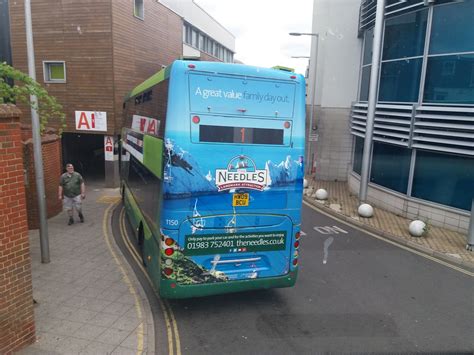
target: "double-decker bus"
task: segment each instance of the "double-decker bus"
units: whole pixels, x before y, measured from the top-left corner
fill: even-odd
[[[126,127],[122,132],[121,182],[125,210],[135,231],[143,262],[162,298],[185,298],[255,289],[293,286],[297,278],[302,197],[305,118],[305,83],[302,75],[284,71],[236,64],[178,60],[137,86],[126,98],[124,108]]]

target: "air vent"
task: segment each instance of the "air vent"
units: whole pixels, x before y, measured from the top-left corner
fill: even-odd
[[[460,154],[474,156],[474,108],[425,106],[416,107],[416,112],[413,133],[413,140],[412,147],[417,148],[426,149]]]
[[[376,108],[373,136],[373,140],[407,147],[465,155],[474,156],[474,108],[470,107],[417,106],[405,105],[394,105],[378,104]],[[367,103],[353,103],[351,111],[351,121],[350,126],[351,134],[364,138],[366,130],[367,112]]]
[[[373,136],[373,140],[394,144],[408,148],[411,134],[411,125],[413,113],[413,107],[410,105],[394,105],[380,104],[376,106]],[[367,104],[363,103],[358,103],[353,105],[351,112],[351,133],[361,137],[365,137],[367,116]]]

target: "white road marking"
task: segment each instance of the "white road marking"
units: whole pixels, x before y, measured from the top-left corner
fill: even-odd
[[[338,233],[348,234],[348,232],[337,226],[316,226],[312,228],[314,229],[314,230],[322,234],[340,234]]]

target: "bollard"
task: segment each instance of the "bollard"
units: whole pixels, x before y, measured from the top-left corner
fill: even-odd
[[[473,251],[474,245],[474,197],[472,200],[471,211],[470,220],[467,238],[467,242],[466,249],[469,251]]]

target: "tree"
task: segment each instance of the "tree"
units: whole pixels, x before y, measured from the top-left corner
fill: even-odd
[[[65,126],[65,115],[62,106],[57,101],[55,97],[49,95],[47,91],[37,82],[24,73],[3,62],[0,65],[0,104],[9,103],[14,103],[19,102],[36,109],[40,119],[40,128],[42,133],[47,124],[50,119],[57,119],[60,123],[59,135]],[[37,107],[32,107],[30,100],[30,95],[36,95],[38,102]],[[14,85],[9,84],[13,81]]]

